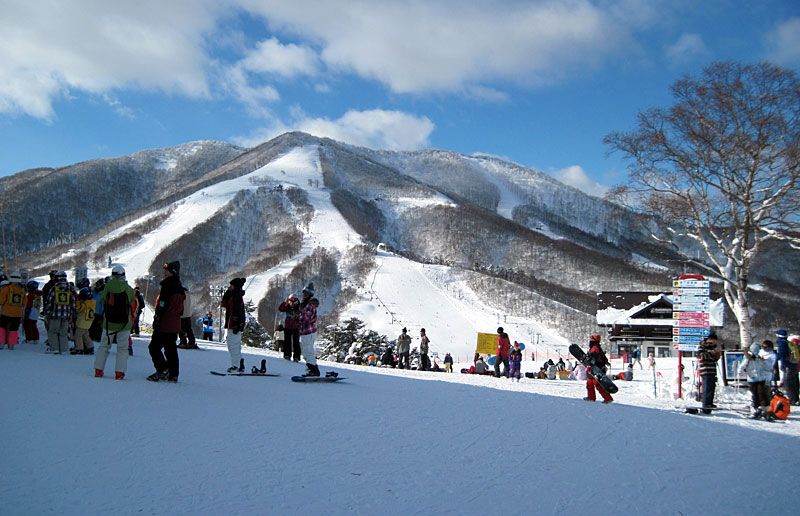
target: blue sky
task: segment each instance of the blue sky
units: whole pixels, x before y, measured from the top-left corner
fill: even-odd
[[[624,165],[617,156],[607,157],[601,138],[610,132],[632,128],[638,110],[670,104],[669,86],[684,74],[698,74],[703,67],[717,60],[770,61],[797,70],[800,66],[800,1],[577,0],[565,1],[355,0],[333,1],[191,0],[88,1],[0,0],[0,177],[38,166],[53,167],[211,138],[251,147],[288,130],[300,130],[374,148],[404,150],[430,148],[495,155],[548,173],[595,194],[625,179]]]

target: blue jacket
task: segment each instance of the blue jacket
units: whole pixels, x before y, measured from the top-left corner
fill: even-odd
[[[781,337],[777,339],[777,354],[780,368],[786,367],[790,363],[795,364],[794,357],[792,352],[788,344],[787,338]]]
[[[205,316],[205,317],[197,319],[197,322],[202,322],[202,328],[204,333],[212,333],[212,335],[214,331],[213,322],[213,317],[209,316]]]

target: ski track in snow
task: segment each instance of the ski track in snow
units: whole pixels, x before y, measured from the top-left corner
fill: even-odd
[[[520,383],[484,376],[406,371],[320,362],[323,372],[335,367],[347,380],[334,384],[296,384],[289,379],[305,366],[284,361],[276,352],[244,348],[247,368],[266,357],[269,371],[281,377],[216,377],[207,373],[230,363],[224,344],[199,342],[205,351],[180,350],[181,372],[179,384],[150,383],[143,378],[152,372],[146,338],[134,338],[135,355],[129,359],[125,381],[92,377],[93,357],[45,355],[42,345],[20,344],[15,351],[0,350],[0,383],[7,395],[0,398],[0,422],[7,431],[0,445],[6,472],[0,490],[6,514],[148,514],[195,515],[238,514],[450,514],[454,515],[515,514],[618,514],[621,507],[647,507],[647,514],[761,514],[775,502],[769,489],[754,490],[742,486],[778,486],[800,458],[800,416],[793,414],[785,424],[753,421],[731,413],[700,417],[678,413],[674,405],[695,403],[652,398],[652,380],[637,369],[634,382],[621,382],[616,404],[585,403],[583,382],[522,379]],[[720,403],[746,404],[747,395],[721,389]],[[784,491],[780,507],[795,507],[800,498],[792,489]],[[764,444],[779,452],[764,460]],[[113,374],[113,355],[106,364],[106,375]],[[536,366],[524,360],[523,371]]]

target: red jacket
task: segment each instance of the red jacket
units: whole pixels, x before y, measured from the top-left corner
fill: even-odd
[[[173,276],[165,279],[161,282],[161,290],[156,301],[153,329],[163,333],[179,333],[181,329],[181,321],[185,296],[185,292],[177,276]]]
[[[285,329],[300,329],[300,324],[299,315],[300,306],[299,302],[294,305],[290,305],[285,301],[280,304],[278,309],[279,311],[287,314],[284,325]]]
[[[510,341],[508,335],[505,333],[503,333],[498,336],[497,355],[503,358],[508,358],[510,351]]]

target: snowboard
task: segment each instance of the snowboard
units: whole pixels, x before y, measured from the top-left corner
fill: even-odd
[[[613,394],[618,392],[618,388],[610,378],[605,373],[602,368],[594,364],[594,361],[576,344],[571,344],[569,347],[569,352],[580,362],[588,368],[588,371],[608,393]]]
[[[313,382],[322,383],[331,383],[346,379],[345,377],[333,376],[322,376],[314,377],[298,376],[294,376],[290,379],[295,382],[300,382],[315,383]]]

